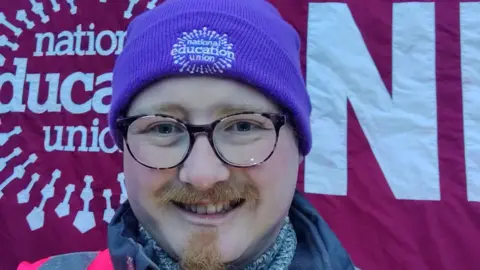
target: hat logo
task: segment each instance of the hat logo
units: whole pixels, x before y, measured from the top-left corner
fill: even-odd
[[[183,32],[181,37],[178,38],[171,51],[175,65],[180,67],[179,71],[193,74],[197,73],[204,74],[209,74],[222,73],[227,69],[231,68],[233,63],[235,60],[235,54],[233,50],[233,44],[229,43],[227,34],[220,35],[215,31],[210,30],[206,27],[204,27],[200,30],[196,29],[190,32]]]

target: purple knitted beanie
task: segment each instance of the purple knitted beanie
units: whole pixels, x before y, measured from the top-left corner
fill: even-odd
[[[132,99],[137,94],[148,85],[165,77],[180,75],[203,76],[213,76],[234,79],[253,86],[287,112],[297,133],[299,146],[303,155],[307,155],[311,147],[311,136],[310,119],[311,105],[301,70],[299,57],[300,39],[294,28],[282,19],[281,15],[271,4],[264,0],[168,0],[155,8],[136,17],[128,27],[124,49],[117,59],[113,71],[112,92],[112,100],[109,116],[110,132],[118,147],[123,148],[121,134],[117,132],[116,119],[124,114]]]

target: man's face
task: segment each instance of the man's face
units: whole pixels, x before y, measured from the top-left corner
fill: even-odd
[[[222,263],[240,260],[256,255],[264,250],[272,241],[288,212],[295,190],[299,164],[301,160],[293,133],[289,125],[285,124],[280,130],[277,144],[274,153],[267,161],[256,166],[245,168],[240,168],[227,165],[218,158],[210,144],[205,134],[197,135],[191,151],[185,161],[177,167],[163,170],[150,169],[135,161],[125,145],[124,158],[124,170],[128,195],[131,206],[141,224],[151,233],[161,248],[165,249],[169,254],[184,260],[208,261],[203,263]],[[249,111],[253,108],[259,112],[279,113],[278,108],[260,93],[246,85],[228,80],[200,77],[171,78],[152,85],[135,98],[128,112],[128,116],[160,113],[170,115],[188,123],[197,125],[208,124],[233,112]],[[153,159],[169,159],[173,154],[164,155],[160,152]],[[220,212],[210,213],[213,203]],[[235,201],[218,202],[218,197],[224,200],[235,199]],[[149,158],[158,153],[152,150]],[[248,130],[253,127],[248,126],[239,126]],[[162,131],[171,132],[170,128]]]

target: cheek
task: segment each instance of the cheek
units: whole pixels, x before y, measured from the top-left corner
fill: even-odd
[[[269,181],[277,181],[274,179],[281,179],[280,183],[296,183],[300,157],[299,156],[298,148],[292,135],[290,131],[282,130],[282,131],[279,137],[275,151],[272,156],[265,165],[268,166],[268,170],[273,174],[279,178],[271,179]]]
[[[297,148],[294,140],[285,133],[280,136],[275,152],[268,161],[250,172],[250,176],[258,187],[264,200],[271,204],[279,203],[279,206],[284,204],[286,205],[290,203],[288,199],[292,198],[296,187],[299,167],[299,161],[298,148]]]
[[[173,170],[169,170],[159,171],[150,169],[142,165],[137,162],[126,152],[123,159],[125,179],[125,183],[129,199],[133,200],[138,201],[143,204],[145,200],[145,202],[149,201],[153,201],[154,192],[160,188],[170,180],[174,174],[175,174]],[[152,198],[152,200],[146,200],[146,198]]]

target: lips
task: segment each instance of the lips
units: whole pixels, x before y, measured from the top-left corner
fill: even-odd
[[[217,204],[185,204],[180,202],[172,201],[172,203],[183,210],[191,213],[204,215],[223,214],[227,213],[242,205],[246,201],[243,199],[239,199],[241,200],[236,200],[225,203]]]

